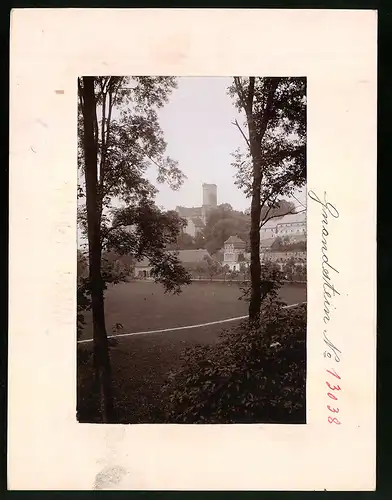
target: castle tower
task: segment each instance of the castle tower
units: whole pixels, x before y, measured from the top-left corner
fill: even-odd
[[[202,215],[202,219],[205,225],[206,224],[209,211],[217,207],[217,184],[211,184],[203,183],[202,187],[203,191]]]
[[[209,184],[203,183],[202,187],[203,189],[203,207],[209,208],[209,209],[218,207],[217,206],[217,185],[215,184]]]

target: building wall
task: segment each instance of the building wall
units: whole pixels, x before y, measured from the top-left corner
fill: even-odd
[[[194,238],[196,235],[196,228],[191,218],[187,217],[187,225],[184,230],[185,232]]]
[[[274,227],[261,228],[260,233],[261,240],[266,239],[281,237],[292,236],[306,235],[306,222],[294,222],[292,223],[284,223],[278,224]]]
[[[207,207],[203,205],[202,208],[202,214],[201,218],[204,224],[207,224],[207,217],[208,209]]]
[[[276,228],[276,236],[279,237],[292,236],[305,235],[306,233],[306,223],[304,222],[294,222],[292,223],[282,223],[277,225]]]
[[[202,230],[202,229],[199,225],[195,225],[195,224],[192,219],[194,219],[191,217],[185,217],[186,221],[187,219],[187,224],[185,228],[184,227],[184,232],[193,237],[194,239]]]
[[[224,259],[223,261],[224,265],[228,265],[237,261],[238,255],[235,250],[233,244],[226,244],[224,247]]]
[[[298,214],[291,214],[284,217],[280,219],[272,219],[267,222],[260,230],[260,236],[261,240],[270,239],[279,237],[283,237],[306,236],[307,229],[306,222],[306,216],[303,212]]]
[[[260,231],[260,237],[263,241],[265,239],[276,238],[277,236],[277,232],[276,227],[268,227],[264,228],[263,226]]]
[[[151,277],[151,271],[152,267],[150,266],[136,266],[134,270],[134,276],[137,278],[142,279],[146,279]]]
[[[231,271],[239,271],[240,267],[240,263],[238,261],[238,256],[240,252],[239,250],[234,248],[234,245],[228,244],[224,246],[224,255],[223,266],[228,266]]]
[[[236,247],[232,244],[225,244],[224,249],[224,251],[223,266],[227,265],[230,269],[231,270],[240,270],[240,267],[241,263],[237,261],[240,254],[246,255],[245,254],[244,249],[234,248]],[[246,261],[245,264],[247,265]]]

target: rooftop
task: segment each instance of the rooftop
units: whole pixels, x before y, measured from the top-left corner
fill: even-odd
[[[231,236],[223,243],[228,244],[238,244],[245,245],[245,242],[237,236]]]
[[[183,263],[191,263],[202,262],[206,256],[210,256],[207,250],[203,249],[194,249],[190,250],[171,250],[167,253],[177,254],[179,259]],[[151,264],[147,258],[144,258],[140,261],[135,263],[135,267],[149,267]]]
[[[135,266],[136,268],[143,267],[150,267],[151,265],[148,259],[147,258],[143,258],[141,261],[137,261],[135,262]]]
[[[178,206],[176,207],[176,211],[180,216],[181,217],[201,217],[202,215],[202,207],[186,207]]]
[[[281,219],[277,219],[277,225],[291,223],[305,223],[306,221],[306,211],[301,212],[287,215]]]
[[[260,240],[260,248],[270,248],[274,242],[275,240],[275,238],[266,238],[268,239],[264,239]]]
[[[305,223],[306,221],[306,211],[302,211],[304,212],[295,213],[286,215],[282,217],[273,217],[275,218],[269,220],[263,225],[261,229],[270,229],[282,224],[297,223]]]
[[[178,257],[181,262],[185,263],[202,262],[205,257],[210,255],[208,251],[204,249],[193,249],[191,250],[179,250],[178,253]]]

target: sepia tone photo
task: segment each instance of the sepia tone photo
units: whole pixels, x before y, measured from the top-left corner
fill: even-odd
[[[78,78],[78,237],[77,260],[77,418],[80,423],[283,424],[306,424],[307,233],[306,202],[306,144],[307,126],[306,77],[138,77],[90,76]]]
[[[241,491],[368,491],[376,488],[376,305],[377,11],[247,9],[14,9],[11,18],[10,61],[10,225],[7,446],[8,450],[8,487],[12,490]],[[367,235],[358,246],[357,234]]]

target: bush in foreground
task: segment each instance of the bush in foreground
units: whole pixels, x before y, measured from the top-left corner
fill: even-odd
[[[245,322],[237,327],[223,332],[219,342],[214,345],[196,346],[184,351],[182,367],[171,374],[164,390],[167,397],[166,422],[180,423],[305,423],[306,363],[306,306],[302,305],[291,309],[284,309],[283,304],[276,299],[272,299],[263,304],[260,328],[252,328]]]

